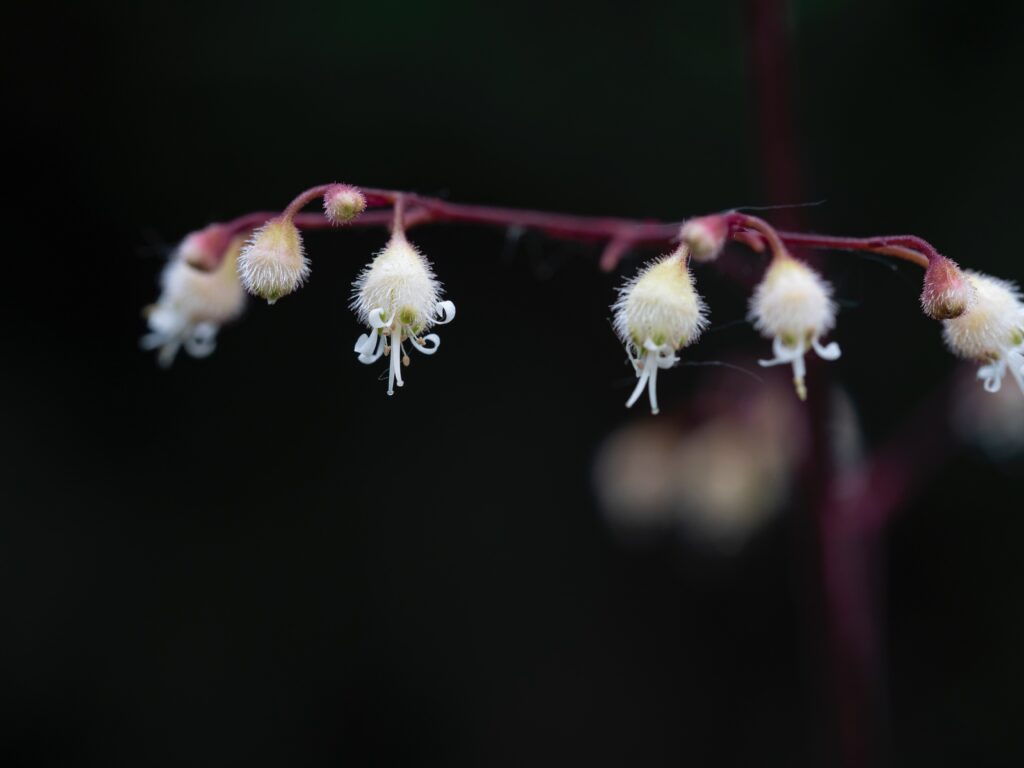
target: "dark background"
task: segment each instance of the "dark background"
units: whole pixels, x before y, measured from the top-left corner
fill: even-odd
[[[648,415],[621,407],[632,383],[607,310],[621,276],[598,273],[595,248],[457,225],[415,233],[460,310],[436,358],[415,360],[396,398],[350,351],[360,329],[346,307],[350,282],[384,236],[369,230],[309,235],[313,281],[274,308],[253,303],[244,321],[223,331],[216,356],[160,370],[136,345],[165,254],[188,230],[253,209],[280,208],[302,187],[336,179],[481,203],[669,219],[740,205],[828,201],[798,213],[808,229],[849,234],[914,231],[966,265],[1021,280],[1019,247],[1024,8],[1019,3],[803,0],[790,7],[792,111],[796,200],[774,198],[764,159],[766,124],[742,2],[662,3],[66,3],[7,13],[8,208],[6,226],[0,556],[0,763],[21,766],[435,765],[456,766],[627,765],[820,766],[835,759],[810,513],[798,497],[734,557],[709,554],[672,536],[629,547],[604,524],[590,483],[595,449],[610,430]],[[954,448],[888,527],[877,564],[885,677],[881,761],[911,767],[1024,765],[1021,460],[995,463],[970,446]],[[917,306],[920,272],[837,254],[821,261],[844,303],[837,333],[845,354],[831,371],[854,400],[869,449],[890,439],[905,415],[957,368]],[[691,352],[699,361],[764,350],[742,319],[747,288],[761,262],[737,251],[732,275],[702,267],[696,275],[718,328]],[[688,401],[701,379],[681,368],[660,379],[667,420]]]

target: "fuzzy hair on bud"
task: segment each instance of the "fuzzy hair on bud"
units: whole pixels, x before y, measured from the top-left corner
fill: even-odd
[[[714,261],[722,252],[726,244],[728,233],[728,227],[725,217],[718,215],[712,215],[691,219],[685,222],[680,230],[679,237],[689,250],[690,255],[695,261],[702,262]]]
[[[762,281],[756,288],[750,302],[749,319],[765,338],[778,338],[790,346],[810,338],[816,338],[826,333],[834,327],[837,307],[832,300],[832,286],[816,272],[804,263],[791,257],[775,258],[767,270]]]
[[[250,294],[266,300],[271,304],[299,288],[310,273],[309,261],[305,256],[301,235],[290,218],[278,217],[269,221],[262,227],[256,230],[242,251],[238,264],[238,270],[244,287]]]
[[[364,324],[371,326],[371,313],[381,309],[385,318],[392,319],[397,316],[401,324],[413,328],[418,332],[429,327],[436,317],[441,288],[429,262],[401,232],[395,232],[385,246],[355,280],[351,307]]]
[[[921,301],[922,307],[926,315],[937,320],[945,320],[959,317],[969,310],[976,297],[976,290],[966,276],[954,262],[944,257],[932,258],[925,272]]]
[[[619,298],[613,306],[615,331],[624,343],[642,349],[647,340],[658,346],[667,344],[674,349],[685,347],[696,340],[707,323],[707,306],[697,291],[682,249],[669,255],[649,263],[619,290]]]
[[[989,276],[982,273],[968,270],[963,273],[975,292],[974,300],[969,309],[958,317],[943,321],[943,333],[946,344],[953,353],[962,358],[986,362],[1001,358],[1007,349],[1019,347],[1024,343],[1024,306],[1019,288],[1013,283]]]
[[[340,184],[334,184],[329,187],[323,198],[325,216],[332,224],[341,225],[349,223],[365,211],[367,204],[366,198],[359,189],[350,185]]]
[[[211,224],[204,228],[188,234],[178,246],[176,256],[191,266],[202,271],[209,271],[217,269],[222,262],[231,240],[231,235],[227,227],[221,224]]]

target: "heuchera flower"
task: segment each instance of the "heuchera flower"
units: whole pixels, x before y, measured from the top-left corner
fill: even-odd
[[[440,300],[442,288],[426,258],[407,240],[402,232],[395,232],[385,247],[355,280],[351,307],[370,332],[359,336],[354,349],[361,363],[372,364],[384,356],[389,356],[389,377],[387,395],[393,395],[395,384],[403,386],[402,365],[409,366],[410,360],[403,345],[407,341],[419,352],[430,355],[437,351],[441,340],[436,333],[423,333],[435,325],[446,324],[455,317],[454,302]]]
[[[958,356],[983,363],[978,372],[978,378],[983,379],[985,391],[997,393],[1008,370],[1024,393],[1024,306],[1020,291],[1015,284],[974,271],[965,271],[967,278],[975,290],[975,298],[969,309],[958,317],[943,321],[945,342],[951,351]]]
[[[667,256],[649,263],[619,290],[619,298],[613,306],[615,330],[622,341],[639,380],[625,406],[632,407],[647,387],[652,413],[659,413],[656,388],[658,370],[671,368],[679,359],[674,352],[696,341],[707,322],[707,307],[695,289],[694,281],[687,264],[687,253],[684,247]]]
[[[255,231],[243,249],[238,262],[238,269],[243,285],[248,292],[273,304],[280,298],[291,293],[300,287],[310,273],[309,261],[305,256],[301,235],[291,219],[285,215],[272,219]]]
[[[763,336],[773,340],[774,359],[758,362],[762,366],[771,366],[788,363],[792,365],[794,385],[799,398],[805,401],[807,394],[805,382],[806,370],[804,355],[812,349],[823,359],[831,361],[840,358],[840,348],[835,341],[823,347],[819,339],[834,327],[837,308],[832,299],[832,287],[806,264],[787,255],[774,257],[762,281],[756,288],[750,302],[749,319]]]
[[[157,358],[159,366],[167,368],[171,364],[182,347],[193,357],[206,357],[215,350],[217,333],[222,325],[240,316],[244,310],[246,297],[237,273],[237,259],[243,243],[242,238],[236,238],[229,246],[219,266],[214,271],[202,271],[188,264],[180,250],[165,268],[161,276],[161,294],[156,304],[150,306],[144,311],[150,331],[139,342],[144,350],[160,349]]]

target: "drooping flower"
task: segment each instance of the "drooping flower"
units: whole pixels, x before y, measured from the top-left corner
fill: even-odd
[[[182,347],[192,357],[206,357],[215,350],[217,333],[222,325],[239,317],[244,310],[246,297],[237,273],[237,259],[243,244],[243,238],[236,238],[229,246],[219,266],[212,271],[202,271],[190,265],[180,250],[166,266],[161,276],[161,294],[156,304],[147,307],[144,312],[150,331],[140,339],[140,346],[146,350],[158,349],[157,362],[163,368],[169,367]]]
[[[943,321],[945,342],[951,351],[960,357],[984,363],[978,370],[978,378],[983,380],[987,392],[998,392],[1008,370],[1024,393],[1024,303],[1019,289],[1015,284],[974,271],[965,271],[967,278],[975,290],[975,298],[969,309],[960,316]]]
[[[310,272],[309,261],[305,256],[301,235],[289,216],[280,216],[272,219],[254,232],[242,251],[238,261],[238,269],[242,284],[249,293],[265,300],[270,304],[300,288]]]
[[[777,255],[772,261],[751,299],[748,318],[765,338],[772,339],[774,358],[758,362],[762,366],[792,364],[795,389],[801,400],[805,400],[807,395],[805,380],[806,370],[804,357],[812,348],[821,359],[832,361],[840,358],[840,349],[836,341],[823,346],[820,339],[834,327],[837,307],[832,300],[832,287],[822,277],[804,263],[786,255]]]
[[[406,341],[419,352],[432,356],[437,350],[441,341],[437,333],[426,333],[432,326],[449,323],[455,316],[454,302],[440,299],[442,288],[426,258],[409,242],[401,231],[396,231],[386,245],[355,280],[351,308],[368,328],[368,332],[359,336],[354,348],[360,362],[370,365],[384,356],[389,356],[389,377],[387,395],[393,395],[395,385],[404,386],[401,368],[411,363],[404,346]]]
[[[615,330],[624,344],[638,379],[637,384],[626,404],[631,408],[647,388],[652,412],[659,413],[656,388],[658,370],[670,368],[679,361],[676,351],[696,341],[707,322],[707,307],[695,288],[693,278],[687,264],[687,253],[684,247],[643,267],[639,273],[619,289],[619,297],[613,306]]]

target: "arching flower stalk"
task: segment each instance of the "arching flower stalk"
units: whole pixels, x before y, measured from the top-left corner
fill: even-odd
[[[805,355],[812,349],[822,359],[832,361],[840,358],[840,349],[836,341],[823,346],[820,338],[834,327],[837,308],[832,299],[832,287],[806,264],[793,258],[784,250],[778,250],[775,254],[761,282],[756,288],[750,302],[749,319],[763,336],[772,340],[774,358],[758,362],[763,367],[785,364],[792,365],[794,385],[799,398],[804,401],[807,396]]]
[[[615,330],[625,346],[638,381],[625,406],[632,407],[647,388],[652,414],[658,414],[657,375],[659,370],[670,368],[679,361],[676,351],[696,341],[707,322],[707,306],[695,289],[693,278],[687,263],[687,250],[684,246],[667,256],[649,263],[619,290],[619,298],[613,306]]]
[[[977,272],[967,270],[965,274],[975,290],[975,298],[969,309],[958,317],[943,321],[944,339],[950,350],[957,356],[982,363],[977,375],[983,381],[985,390],[992,393],[999,391],[1006,373],[1010,373],[1024,394],[1024,305],[1020,291],[1015,284]]]
[[[210,355],[216,347],[216,336],[221,326],[239,317],[245,309],[246,297],[237,273],[237,261],[244,239],[239,237],[231,241],[220,264],[212,271],[204,272],[186,262],[187,254],[179,250],[165,268],[161,276],[161,294],[157,302],[143,310],[150,331],[140,339],[140,346],[146,350],[159,350],[157,357],[158,364],[165,368],[172,364],[179,350],[183,348],[190,356],[198,358]]]
[[[351,308],[368,328],[368,332],[359,336],[354,348],[360,362],[369,365],[386,355],[389,359],[388,395],[393,395],[395,386],[404,386],[401,367],[411,364],[404,345],[407,341],[413,349],[427,355],[433,355],[439,347],[440,337],[435,333],[426,333],[432,326],[449,323],[455,316],[454,302],[440,299],[442,288],[426,258],[408,241],[400,227],[396,227],[395,232],[385,247],[355,280]]]

